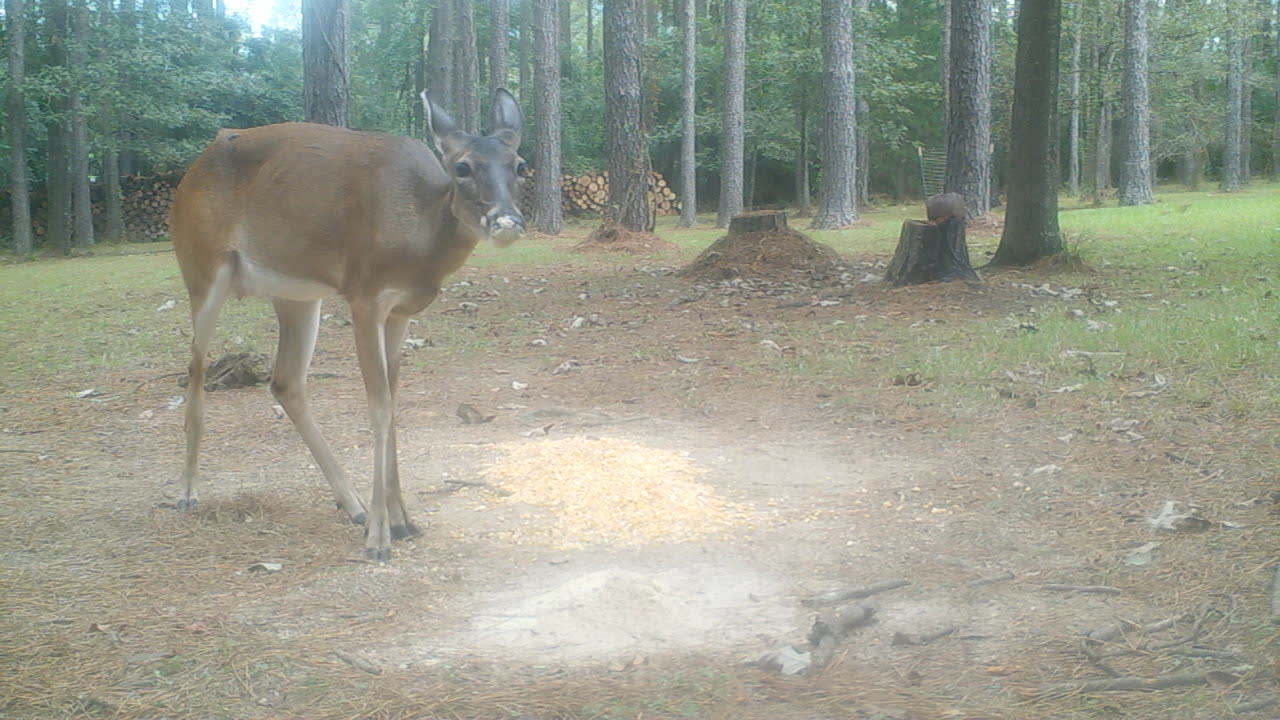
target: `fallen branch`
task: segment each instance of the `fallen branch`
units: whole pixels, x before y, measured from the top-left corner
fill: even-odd
[[[1059,696],[1080,693],[1143,690],[1158,690],[1176,687],[1207,684],[1209,680],[1208,673],[1183,673],[1160,676],[1155,678],[1121,677],[1081,682],[1063,683],[1044,686],[1037,691],[1038,696]]]
[[[1051,591],[1073,592],[1117,595],[1122,594],[1122,590],[1118,588],[1108,586],[1086,585],[1050,584],[1041,585],[1041,589]]]
[[[1254,711],[1264,709],[1280,701],[1280,695],[1272,694],[1267,694],[1249,701],[1245,701],[1234,705],[1231,709],[1233,713],[1241,713]]]
[[[332,654],[337,658],[357,669],[373,675],[379,675],[383,672],[379,666],[355,654],[340,650],[335,650]]]
[[[1271,595],[1270,599],[1271,613],[1273,617],[1280,617],[1280,563],[1277,563],[1271,585]]]
[[[992,576],[976,579],[968,583],[969,587],[974,588],[997,583],[1013,580],[1015,576],[1010,572],[1006,572]]]
[[[1150,634],[1164,630],[1173,626],[1179,618],[1170,618],[1143,626],[1140,626],[1130,621],[1122,621],[1097,627],[1084,634],[1086,643],[1097,644],[1109,642],[1132,630],[1139,630],[1145,634]]]
[[[804,600],[803,604],[811,607],[815,606],[835,604],[849,600],[860,599],[908,585],[909,581],[905,579],[890,579],[866,585],[849,587],[820,594]]]

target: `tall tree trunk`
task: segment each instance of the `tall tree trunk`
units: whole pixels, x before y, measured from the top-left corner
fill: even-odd
[[[452,0],[438,0],[432,12],[430,31],[427,47],[428,96],[452,115],[455,111],[453,80],[453,52],[452,48],[453,4]],[[526,5],[532,0],[522,0]]]
[[[1084,9],[1081,0],[1077,0],[1074,4],[1075,21],[1073,31],[1073,41],[1071,62],[1070,99],[1069,160],[1069,192],[1072,197],[1078,197],[1080,193],[1081,154],[1080,150],[1081,91],[1081,60],[1084,25]]]
[[[567,62],[571,60],[572,56],[572,34],[571,11],[571,0],[559,0],[559,7],[558,5],[560,25],[558,33],[558,39],[560,43],[560,54],[563,62]]]
[[[520,88],[520,101],[528,107],[531,103],[534,92],[531,76],[532,52],[532,0],[518,0],[519,7],[517,24],[519,29],[518,48],[518,72]]]
[[[15,252],[19,255],[29,255],[33,249],[33,236],[30,210],[29,171],[26,155],[26,112],[23,88],[25,73],[25,10],[23,0],[5,0],[5,14],[7,22],[8,74],[6,86],[7,114],[7,124],[10,161],[10,184],[9,188],[11,205],[12,234]]]
[[[945,152],[948,133],[946,129],[949,122],[951,97],[950,79],[951,75],[951,60],[952,4],[953,0],[942,0],[942,45],[940,55],[942,95],[942,105],[941,124],[943,128],[943,146]]]
[[[47,147],[46,170],[47,215],[46,220],[46,242],[61,252],[69,252],[71,245],[71,224],[72,186],[70,172],[70,133],[67,121],[67,97],[54,95],[50,103],[50,112],[46,122]],[[66,69],[68,61],[67,52],[68,8],[66,0],[47,0],[44,9],[46,14],[45,27],[48,37],[48,63],[51,67]]]
[[[1272,19],[1272,27],[1275,34],[1273,49],[1273,56],[1275,60],[1274,96],[1275,112],[1273,124],[1273,132],[1271,142],[1271,176],[1273,181],[1280,180],[1280,6],[1276,6],[1276,14]]]
[[[1018,161],[1010,163],[1005,227],[996,253],[992,265],[1024,265],[1062,251],[1062,239],[1059,231],[1057,193],[1059,182],[1057,116],[1060,28],[1060,0],[1022,0],[1017,21],[1017,43],[1010,155]]]
[[[1253,127],[1252,116],[1252,75],[1253,67],[1252,36],[1246,35],[1244,39],[1243,55],[1244,65],[1242,75],[1241,104],[1241,125],[1240,176],[1242,185],[1250,184],[1252,177],[1252,131]]]
[[[744,110],[745,78],[745,28],[746,0],[724,0],[724,38],[723,59],[724,85],[722,106],[721,177],[717,227],[727,227],[731,218],[742,212],[743,202],[745,125]]]
[[[1243,34],[1240,27],[1241,23],[1236,20],[1228,44],[1228,66],[1226,96],[1226,117],[1224,127],[1224,144],[1222,164],[1221,188],[1222,192],[1234,192],[1240,190],[1242,185],[1241,171],[1243,86],[1244,82]]]
[[[1103,202],[1107,190],[1111,185],[1111,162],[1113,127],[1112,122],[1111,99],[1106,90],[1106,77],[1110,72],[1112,54],[1107,50],[1100,50],[1092,56],[1095,105],[1094,106],[1095,118],[1092,124],[1092,145],[1093,149],[1091,163],[1093,194],[1093,202],[1098,205]]]
[[[489,65],[491,94],[499,88],[506,88],[508,84],[509,66],[508,54],[509,50],[509,31],[510,27],[509,8],[509,0],[491,0],[490,29],[490,56]]]
[[[990,170],[991,124],[991,71],[992,53],[991,12],[988,0],[951,0],[952,16],[951,20],[950,99],[947,127],[947,153],[945,191],[961,194],[965,199],[967,211],[971,217],[980,217],[990,210],[991,178]]]
[[[819,206],[811,225],[815,229],[834,229],[852,225],[858,218],[856,197],[857,135],[855,73],[853,51],[853,0],[822,0],[821,18],[824,104],[823,111],[822,174],[819,189]]]
[[[480,111],[479,106],[479,87],[478,58],[474,17],[474,6],[472,0],[455,0],[453,25],[454,51],[454,90],[457,100],[457,110],[455,118],[462,129],[474,134],[479,132]]]
[[[558,235],[562,228],[560,47],[558,36],[557,4],[568,0],[533,0],[534,82],[537,90],[534,98],[536,130],[534,165],[536,172],[534,179],[534,223],[538,230],[549,235]]]
[[[682,62],[683,72],[682,97],[681,180],[681,212],[679,227],[693,227],[696,223],[697,202],[696,173],[696,23],[694,0],[677,0],[681,5]],[[588,30],[590,38],[590,18],[592,1],[588,0]]]
[[[114,103],[110,96],[115,93],[109,93],[101,100],[98,121],[104,143],[102,150],[102,165],[104,218],[102,238],[105,242],[116,243],[124,240],[124,225],[120,177],[119,148],[116,130],[117,120]],[[98,7],[100,28],[114,28],[121,30],[121,42],[133,45],[133,30],[128,24],[132,16],[132,9],[123,3],[118,13],[114,12],[110,2],[100,2]],[[111,49],[101,44],[96,58],[105,72],[98,82],[107,84],[112,91],[119,88],[119,76],[110,62]]]
[[[87,123],[82,91],[86,81],[89,22],[87,0],[73,0],[71,24],[72,32],[69,56],[71,81],[68,93],[68,119],[70,130],[70,168],[72,188],[72,229],[75,246],[90,247],[94,244],[94,233],[89,172],[89,154]]]
[[[307,121],[344,127],[349,125],[349,25],[350,13],[348,0],[302,0],[302,22],[304,115]]]
[[[594,41],[595,29],[594,31],[595,15],[594,9],[595,1],[593,0],[584,1],[586,22],[585,24],[586,32],[586,53],[589,58],[594,57]]]
[[[1150,107],[1148,89],[1148,44],[1146,10],[1147,0],[1124,0],[1125,23],[1124,64],[1122,79],[1121,129],[1124,159],[1120,169],[1119,188],[1119,205],[1126,206],[1154,203],[1150,150]]]
[[[807,106],[802,102],[797,104],[796,113],[797,132],[798,138],[794,168],[797,210],[800,215],[807,216],[812,213],[812,197],[809,178],[809,139]]]
[[[609,172],[609,196],[605,220],[620,225],[629,231],[648,232],[653,228],[647,199],[650,162],[647,150],[647,141],[642,128],[642,54],[640,28],[640,9],[638,0],[605,0],[603,22],[603,44],[607,164]]]
[[[861,208],[869,206],[870,154],[870,134],[868,130],[870,124],[867,119],[869,114],[869,107],[864,98],[859,97],[857,103],[857,141],[856,194],[857,206]]]

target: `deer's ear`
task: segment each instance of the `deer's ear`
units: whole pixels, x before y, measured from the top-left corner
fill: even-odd
[[[519,147],[521,139],[523,119],[521,111],[517,102],[510,92],[500,87],[495,91],[491,107],[490,132],[514,149]]]
[[[423,91],[420,96],[423,103],[426,123],[432,134],[436,147],[443,156],[451,156],[460,151],[469,141],[471,137],[459,128],[449,114]]]

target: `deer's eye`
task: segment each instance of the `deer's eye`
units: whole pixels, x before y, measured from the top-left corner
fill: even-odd
[[[458,162],[454,167],[454,172],[455,176],[460,178],[469,176],[472,171],[470,164],[463,162]]]
[[[520,161],[516,168],[516,173],[518,177],[527,178],[530,174],[530,169],[526,162]]]

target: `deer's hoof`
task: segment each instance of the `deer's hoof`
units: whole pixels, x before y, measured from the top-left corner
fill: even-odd
[[[391,525],[390,530],[391,536],[393,540],[400,540],[421,535],[422,533],[418,526],[411,522],[401,525]]]
[[[366,558],[375,562],[384,563],[389,561],[391,556],[390,548],[366,548]]]
[[[353,524],[362,526],[366,524],[366,513],[361,512],[349,518]]]
[[[175,509],[182,512],[186,512],[194,510],[197,506],[199,502],[197,498],[193,497],[191,498],[185,498],[177,500],[174,505]]]

